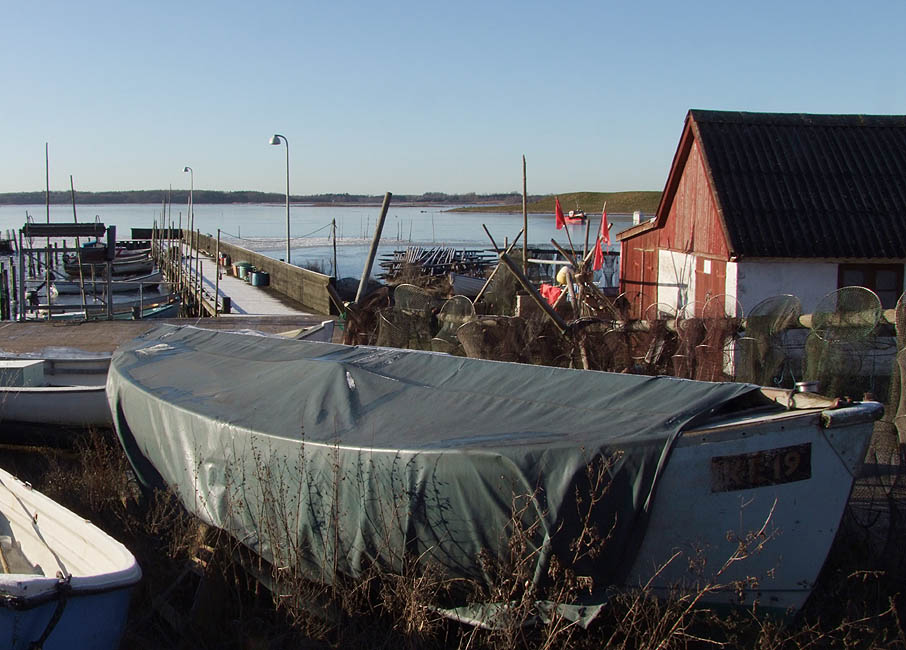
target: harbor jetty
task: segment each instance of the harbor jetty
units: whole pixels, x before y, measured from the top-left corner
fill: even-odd
[[[136,229],[133,234],[151,238],[152,255],[183,303],[185,315],[218,317],[255,315],[300,316],[311,313],[336,314],[341,304],[336,298],[335,279],[324,274],[298,267],[236,245],[223,242],[217,237],[196,232],[167,229],[144,232]]]

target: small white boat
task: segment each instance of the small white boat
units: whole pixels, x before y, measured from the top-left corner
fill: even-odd
[[[5,359],[0,361],[0,422],[11,422],[78,427],[110,427],[112,421],[105,394],[106,368],[110,363],[108,357],[105,361],[100,359],[82,360]]]
[[[116,259],[111,264],[111,274],[115,276],[145,274],[152,272],[154,267],[154,262],[146,252],[130,259]],[[105,263],[98,263],[88,264],[82,263],[81,268],[82,275],[87,279],[94,278],[98,279],[103,278],[106,272]],[[71,279],[77,281],[79,277],[80,267],[78,263],[66,263],[64,269]]]
[[[0,363],[7,361],[32,361],[39,360],[43,362],[44,381],[51,386],[96,385],[105,383],[111,360],[111,355],[90,353],[75,348],[59,347],[48,347],[38,354],[11,354],[0,352]]]
[[[123,280],[112,280],[110,289],[114,292],[126,292],[137,291],[141,289],[149,290],[155,288],[163,279],[160,270],[145,275],[133,277]],[[54,279],[53,284],[59,294],[81,294],[81,286],[78,280]],[[93,280],[84,280],[84,289],[87,294],[102,294],[106,292],[107,284],[105,279],[97,278]]]
[[[0,469],[0,647],[21,650],[38,647],[44,650],[95,649],[116,649],[119,645],[128,612],[132,587],[141,579],[141,571],[133,555],[120,543],[89,522]]]

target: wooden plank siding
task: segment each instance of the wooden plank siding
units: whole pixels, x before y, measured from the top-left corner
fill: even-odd
[[[701,255],[725,261],[729,259],[729,250],[698,141],[694,140],[684,168],[680,177],[674,200],[670,206],[669,212],[663,224],[658,242],[660,248]]]
[[[632,305],[632,316],[643,317],[647,306],[658,301],[658,250],[669,250],[691,254],[721,262],[724,270],[729,259],[729,250],[700,147],[696,139],[684,139],[690,150],[676,157],[684,161],[667,214],[658,216],[651,229],[643,229],[621,241],[621,288]],[[707,291],[712,291],[717,287],[710,287],[710,279]],[[695,268],[702,268],[699,260]],[[725,278],[725,271],[720,277]]]

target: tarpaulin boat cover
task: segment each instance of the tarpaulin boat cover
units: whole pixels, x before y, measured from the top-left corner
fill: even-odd
[[[572,564],[577,574],[593,579],[593,600],[603,601],[604,588],[624,579],[644,531],[646,507],[675,436],[738,398],[754,399],[755,386],[576,370],[479,360],[406,350],[348,346],[163,325],[118,349],[113,358],[106,389],[118,434],[141,482],[173,487],[191,512],[227,531],[273,564],[303,563],[313,577],[329,582],[336,572],[355,577],[371,564],[401,571],[406,560],[417,557],[459,577],[489,582],[487,557],[506,558],[514,516],[529,531],[534,580],[542,587],[553,555],[562,564],[571,564],[574,553],[570,547],[591,520],[602,538],[612,531],[603,552]],[[589,512],[590,468],[600,467],[608,464],[609,484]]]

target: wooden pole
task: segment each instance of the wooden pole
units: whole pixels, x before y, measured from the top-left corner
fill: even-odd
[[[528,262],[528,257],[527,244],[528,240],[527,205],[527,187],[526,164],[526,159],[523,153],[522,160],[523,182],[523,232],[525,236],[523,240],[523,274],[527,276]]]
[[[50,320],[52,300],[51,291],[51,269],[50,237],[48,236],[46,242],[47,246],[45,256],[45,289],[47,296],[48,310],[47,319]],[[45,148],[46,184],[45,200],[46,206],[46,220],[48,224],[50,223],[49,206],[49,153],[48,144],[46,141]]]
[[[185,253],[184,251],[186,242],[185,232],[182,227],[182,216],[180,211],[179,218],[179,226],[177,233],[179,239],[178,243],[177,264],[177,283],[178,291],[183,299],[187,301],[187,296],[183,295],[185,292],[186,285],[185,259],[184,261]]]
[[[5,263],[0,263],[0,320],[9,320],[9,315],[10,299],[8,285],[7,286],[8,277]]]
[[[198,236],[200,236],[200,232],[199,230],[195,239],[195,248],[196,252],[195,263],[196,268],[197,302],[197,315],[202,317],[202,270],[200,254],[197,249],[198,243]]]
[[[480,290],[473,301],[473,304],[478,302],[481,298],[489,286],[491,282],[499,270],[500,266],[499,263],[491,273],[485,283]],[[520,232],[506,251],[507,254],[515,247],[523,233]]]
[[[220,257],[220,247],[221,229],[218,228],[217,233],[217,238],[215,256],[215,262],[217,266],[215,270],[215,280],[214,303],[214,317],[217,318],[219,311],[219,282],[221,270]]]
[[[504,252],[500,254],[500,259],[516,277],[525,290],[528,292],[545,314],[552,320],[561,333],[565,333],[568,329],[568,326],[562,318],[531,284],[526,277],[508,254]]]
[[[364,297],[369,278],[380,240],[383,226],[392,196],[392,192],[386,192],[383,201],[380,216],[376,224],[375,232],[356,295],[355,302],[357,303]]]
[[[335,217],[332,221],[333,257],[333,270],[335,278],[339,279],[338,269],[337,262],[337,248],[336,233],[337,231],[336,226],[336,222]]]
[[[113,320],[113,300],[112,283],[111,285],[112,277],[111,273],[112,271],[112,261],[105,261],[106,285],[107,289],[106,298],[106,312],[107,320]]]
[[[82,264],[80,239],[77,235],[75,242],[76,252],[76,259],[79,270],[79,277],[81,304],[82,309],[87,318],[87,303],[84,286],[84,274]],[[75,200],[73,178],[70,174],[71,194],[74,223],[78,223]]]
[[[24,321],[26,316],[25,305],[25,256],[22,247],[22,234],[20,230],[18,237],[18,253],[19,279],[17,305],[19,312],[19,320]]]

